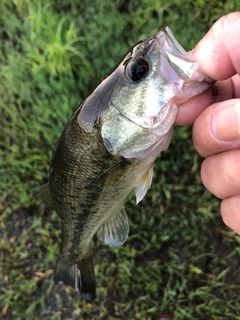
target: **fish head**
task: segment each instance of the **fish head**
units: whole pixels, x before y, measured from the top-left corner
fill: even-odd
[[[150,156],[156,157],[159,152],[167,148],[171,139],[173,126],[176,116],[178,106],[185,102],[194,96],[200,94],[215,82],[199,71],[199,66],[181,46],[177,41],[168,27],[162,26],[153,37],[147,38],[136,44],[119,65],[105,78],[84,103],[78,115],[78,124],[87,131],[91,131],[96,123],[100,123],[103,141],[105,146],[111,154],[131,158],[145,159]]]

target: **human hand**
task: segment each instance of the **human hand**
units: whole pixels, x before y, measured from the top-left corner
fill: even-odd
[[[199,62],[200,70],[213,79],[218,80],[213,88],[198,96],[192,99],[180,107],[175,124],[182,125],[186,125],[194,123],[193,130],[193,141],[196,148],[199,153],[206,158],[203,162],[201,169],[201,176],[203,184],[216,196],[222,199],[221,208],[221,212],[223,220],[227,225],[240,235],[240,76],[240,12],[234,12],[219,19],[191,53],[192,58]]]

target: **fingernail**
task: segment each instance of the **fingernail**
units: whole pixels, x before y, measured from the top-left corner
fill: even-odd
[[[212,121],[212,130],[213,134],[218,140],[225,141],[232,141],[238,139],[240,136],[240,105],[238,108],[236,105],[232,105],[221,109],[214,114]]]

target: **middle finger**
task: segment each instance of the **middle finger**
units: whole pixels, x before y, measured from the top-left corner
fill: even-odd
[[[205,159],[202,164],[201,171],[201,175],[202,181],[206,188],[210,190],[214,195],[221,199],[223,199],[240,193],[240,180],[239,176],[240,168],[240,148],[235,150],[230,150],[225,152],[210,156]]]

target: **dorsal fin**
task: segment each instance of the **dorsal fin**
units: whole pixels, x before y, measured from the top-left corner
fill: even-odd
[[[54,207],[48,184],[46,184],[40,191],[36,196],[40,198],[49,208],[53,208]]]

